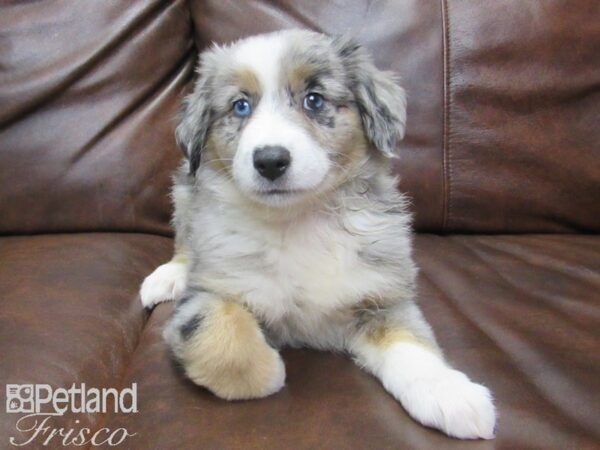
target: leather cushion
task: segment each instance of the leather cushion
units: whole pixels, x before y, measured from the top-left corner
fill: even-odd
[[[11,435],[22,442],[25,436],[19,437],[14,426],[21,414],[6,414],[5,383],[28,384],[35,383],[68,388],[74,383],[85,383],[88,387],[118,387],[134,350],[147,317],[138,296],[138,288],[143,278],[158,264],[169,258],[172,248],[172,240],[168,238],[134,234],[96,234],[45,235],[30,237],[0,237],[0,404],[2,408],[0,423],[1,448],[10,447],[8,439]],[[48,425],[55,427],[75,427],[75,420],[80,420],[80,425],[96,429],[103,417],[92,414],[67,414],[62,417],[53,417]]]
[[[593,0],[545,0],[541,2],[516,0],[471,2],[462,0],[447,0],[446,5],[446,68],[445,187],[447,200],[444,228],[450,231],[492,232],[600,231],[600,127],[598,123],[600,96],[600,2]]]
[[[123,2],[93,1],[2,2],[0,6],[0,66],[0,212],[0,234],[78,231],[141,231],[169,234],[170,203],[168,198],[170,175],[181,155],[173,136],[175,111],[179,108],[180,93],[190,79],[195,58],[187,6],[183,0],[173,2],[149,1]]]

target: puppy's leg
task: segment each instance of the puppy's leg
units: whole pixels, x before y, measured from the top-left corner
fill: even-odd
[[[143,282],[140,289],[140,296],[142,303],[148,309],[158,303],[171,300],[176,300],[181,297],[185,289],[187,280],[189,246],[191,217],[190,216],[190,205],[192,194],[193,177],[189,177],[189,168],[184,163],[174,175],[174,184],[172,192],[172,197],[174,205],[174,214],[172,222],[175,232],[175,252],[171,261],[156,268]]]
[[[423,424],[440,430],[450,436],[465,439],[490,439],[494,437],[495,411],[491,394],[487,388],[473,382],[463,373],[453,369],[446,363],[436,343],[432,332],[415,304],[410,304],[399,306],[380,317],[374,316],[360,325],[358,333],[352,341],[350,350],[359,364],[379,378],[387,391],[391,393],[414,419]]]
[[[150,308],[159,303],[180,298],[184,291],[186,286],[187,272],[187,257],[182,252],[174,256],[169,262],[160,266],[144,279],[140,289],[140,296],[142,303],[146,308]]]
[[[217,396],[229,400],[258,398],[270,395],[278,391],[283,387],[285,378],[285,368],[279,353],[268,344],[255,318],[242,306],[233,302],[221,300],[212,293],[197,291],[192,296],[183,298],[178,304],[173,316],[164,331],[164,338],[170,346],[174,355],[182,365],[186,374],[194,383],[206,387]]]

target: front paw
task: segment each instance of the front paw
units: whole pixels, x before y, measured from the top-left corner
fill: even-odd
[[[150,308],[158,303],[171,300],[176,300],[183,294],[186,284],[187,269],[185,263],[175,262],[170,262],[160,266],[144,279],[140,289],[140,298],[144,307]]]
[[[200,315],[186,312],[192,309],[192,303],[186,304],[173,318],[166,328],[164,335],[175,355],[183,367],[187,376],[195,383],[205,387],[219,397],[228,400],[237,400],[261,398],[276,393],[285,385],[285,366],[278,352],[268,344],[255,318],[239,304],[229,302],[217,301]]]
[[[226,400],[237,400],[256,399],[266,397],[276,393],[285,385],[285,367],[280,355],[273,348],[265,349],[266,354],[262,356],[260,361],[256,361],[243,366],[235,365],[215,370],[210,367],[206,366],[198,370],[188,366],[188,375],[197,383],[206,387],[217,396]]]
[[[490,391],[485,387],[469,380],[467,376],[460,372],[449,368],[444,368],[429,375],[414,379],[403,386],[397,394],[402,404],[412,417],[423,424],[440,430],[453,437],[464,439],[490,439],[494,438],[496,415]]]

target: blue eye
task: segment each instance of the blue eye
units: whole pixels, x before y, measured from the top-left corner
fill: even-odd
[[[241,118],[249,116],[251,113],[251,108],[250,104],[247,100],[243,99],[242,99],[235,101],[233,104],[233,111],[236,116]]]
[[[305,110],[316,112],[322,110],[324,106],[325,101],[322,95],[315,93],[309,93],[304,99],[303,106]]]

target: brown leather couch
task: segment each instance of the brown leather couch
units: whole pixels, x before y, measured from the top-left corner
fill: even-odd
[[[120,387],[138,383],[138,414],[65,414],[51,419],[51,427],[125,428],[134,435],[117,449],[383,449],[600,448],[600,236],[600,56],[600,2],[596,0],[423,0],[355,1],[229,0],[185,1],[45,0],[0,2],[0,391],[0,404],[4,406],[6,383]],[[374,379],[341,356],[305,350],[283,351],[288,373],[286,388],[273,397],[258,401],[227,403],[186,381],[170,362],[159,333],[172,308],[167,303],[145,313],[137,293],[142,278],[171,255],[169,176],[181,155],[173,139],[174,116],[182,95],[190,85],[196,53],[208,44],[286,27],[308,27],[332,33],[350,32],[371,50],[379,66],[399,72],[409,95],[408,130],[393,168],[402,176],[401,188],[410,194],[416,218],[416,257],[420,266],[420,303],[451,363],[493,390],[500,417],[495,441],[460,442],[415,424]],[[26,438],[14,428],[19,416],[0,409],[0,448],[11,448],[9,437]],[[40,438],[26,448],[63,448],[56,440],[44,447]]]

